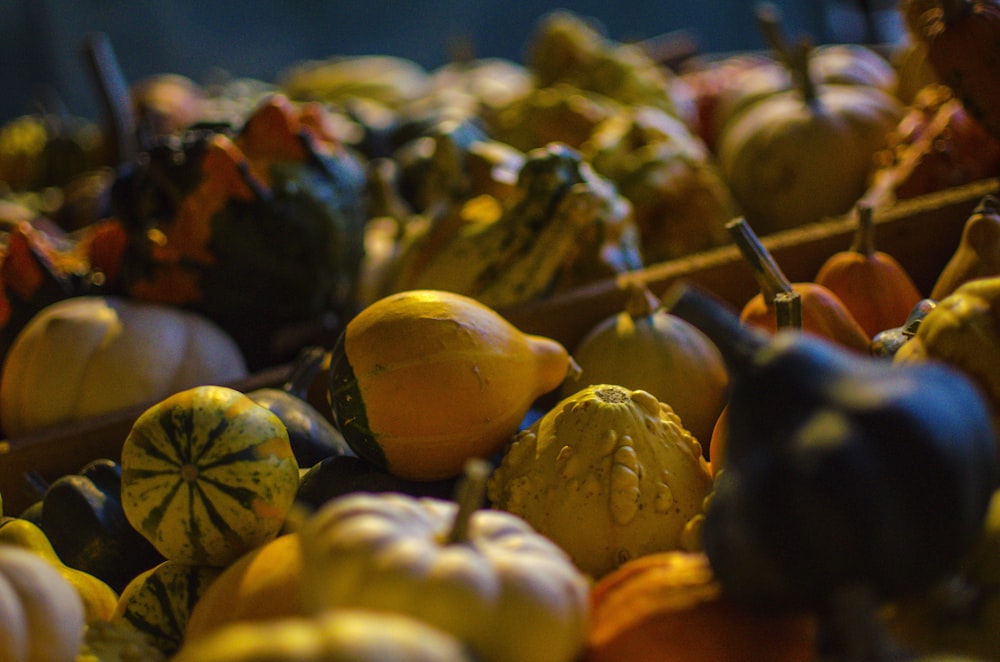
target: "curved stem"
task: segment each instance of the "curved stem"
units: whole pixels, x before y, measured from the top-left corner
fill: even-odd
[[[466,462],[463,476],[456,487],[454,498],[458,506],[452,526],[446,539],[446,544],[459,544],[469,541],[470,521],[473,513],[481,507],[485,497],[487,481],[490,471],[490,464],[486,461],[479,458],[473,458]]]
[[[633,280],[628,282],[626,296],[625,311],[631,319],[636,320],[648,317],[661,307],[661,303],[645,284],[638,281]]]
[[[302,349],[292,367],[291,372],[282,387],[285,392],[303,399],[307,399],[309,390],[322,367],[327,351],[321,346],[313,346]]]
[[[751,268],[758,283],[765,300],[771,306],[777,293],[793,291],[792,285],[785,275],[743,217],[739,217],[726,224],[726,229],[740,250],[744,258]]]
[[[870,258],[875,254],[875,236],[873,214],[872,206],[863,204],[856,207],[857,225],[851,246],[851,250]]]

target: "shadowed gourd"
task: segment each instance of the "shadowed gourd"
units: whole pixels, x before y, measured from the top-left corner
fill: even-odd
[[[852,353],[808,334],[785,330],[772,337],[741,325],[736,314],[712,297],[682,283],[664,297],[665,308],[701,328],[721,349],[733,376],[729,407],[730,425],[725,472],[717,477],[715,493],[707,508],[703,529],[704,548],[721,583],[732,595],[755,604],[805,606],[839,614],[842,607],[861,611],[867,603],[871,623],[877,602],[924,589],[953,572],[978,535],[998,479],[998,459],[988,405],[972,381],[958,371],[940,364],[900,365]]]

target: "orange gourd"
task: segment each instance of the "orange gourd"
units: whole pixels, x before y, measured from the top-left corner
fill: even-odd
[[[186,625],[184,637],[186,644],[212,634],[226,626],[236,623],[255,622],[273,619],[300,616],[302,612],[300,604],[301,564],[300,540],[297,533],[287,533],[245,554],[228,566],[208,586],[195,604]]]
[[[761,292],[745,303],[740,313],[740,318],[743,323],[774,332],[778,327],[776,309],[774,304],[775,296],[781,293],[797,292],[801,299],[802,330],[825,338],[843,346],[865,354],[869,353],[870,338],[838,296],[825,287],[814,282],[803,282],[791,283],[758,238],[744,218],[740,217],[729,222],[726,227],[737,244],[759,283]]]
[[[872,210],[869,206],[862,205],[856,208],[857,224],[850,249],[833,254],[822,264],[813,282],[828,288],[842,301],[870,338],[882,331],[899,326],[905,321],[910,312],[922,298],[919,290],[906,270],[893,256],[875,248],[875,229]]]
[[[971,115],[994,136],[1000,138],[1000,58],[996,57],[997,44],[1000,39],[1000,5],[991,0],[938,0],[937,7],[926,10],[920,15],[918,37],[926,46],[928,62],[943,84],[951,88]]]
[[[590,591],[591,617],[587,644],[580,662],[671,662],[715,662],[765,660],[772,662],[804,661],[818,659],[818,622],[815,615],[804,612],[769,611],[746,606],[728,598],[714,576],[704,553],[672,551],[648,555],[628,562],[599,580]]]
[[[353,450],[361,457],[399,477],[411,480],[436,480],[459,476],[467,459],[475,457],[486,458],[499,451],[515,432],[534,400],[560,386],[573,364],[566,349],[553,339],[522,333],[494,310],[470,297],[438,290],[411,290],[391,295],[369,305],[349,322],[330,353],[330,402],[338,427]]]

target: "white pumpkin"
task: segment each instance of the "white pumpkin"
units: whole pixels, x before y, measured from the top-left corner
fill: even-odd
[[[588,582],[559,547],[535,531],[522,518],[498,510],[474,510],[477,492],[481,502],[484,487],[466,489],[463,508],[449,501],[390,493],[354,493],[330,501],[307,520],[301,531],[303,559],[302,598],[307,613],[318,614],[330,609],[372,609],[416,617],[464,641],[481,662],[571,662],[583,650],[588,614]],[[479,485],[485,484],[485,469],[479,475]]]
[[[113,297],[74,297],[54,303],[41,311],[19,332],[5,358],[0,383],[0,418],[6,435],[16,436],[57,424],[84,419],[126,407],[158,401],[171,394],[198,385],[228,383],[248,375],[245,361],[235,341],[214,323],[194,313],[168,306]]]
[[[31,551],[7,544],[0,546],[0,659],[4,662],[73,662],[82,644],[85,628],[84,606],[77,592],[52,564]]]

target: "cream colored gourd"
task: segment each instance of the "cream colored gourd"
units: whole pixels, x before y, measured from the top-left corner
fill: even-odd
[[[173,662],[474,662],[475,658],[457,638],[416,618],[402,614],[338,608],[311,618],[302,617],[277,619],[260,623],[237,623],[229,625],[210,636],[182,648]]]
[[[85,626],[83,605],[77,592],[59,573],[54,566],[31,551],[10,545],[0,545],[0,659],[4,662],[73,662],[82,644]]]
[[[62,423],[84,419],[122,408],[158,400],[173,393],[197,385],[226,383],[247,376],[247,366],[235,342],[212,322],[193,313],[166,306],[113,297],[75,297],[57,302],[40,311],[17,336],[5,359],[0,384],[0,415],[5,433],[14,436]]]
[[[430,498],[420,499],[397,493],[353,493],[330,501],[307,520],[301,530],[303,571],[302,598],[306,614],[318,614],[329,609],[370,609],[409,615],[422,620],[466,642],[481,662],[571,662],[582,649],[586,631],[588,582],[560,548],[515,516],[498,510],[476,510],[482,500],[487,470],[483,461],[472,462],[474,480],[463,481],[461,504]]]
[[[624,310],[598,323],[580,342],[572,354],[580,371],[565,381],[560,390],[561,397],[568,397],[585,386],[603,384],[614,384],[637,390],[647,391],[672,408],[688,431],[700,442],[707,444],[725,402],[728,385],[728,373],[721,354],[712,342],[694,326],[660,308],[660,302],[644,285],[637,283],[629,285]]]
[[[803,48],[799,88],[769,96],[733,116],[726,124],[718,140],[717,154],[720,170],[743,213],[759,234],[766,234],[846,213],[864,194],[872,171],[874,154],[885,144],[887,135],[897,124],[902,112],[902,105],[885,91],[869,86],[826,84],[815,85],[806,73],[808,49]]]
[[[685,430],[675,412],[648,392],[609,384],[588,387],[559,403],[552,410],[514,438],[489,482],[488,495],[494,506],[524,518],[534,528],[564,548],[579,568],[597,579],[629,560],[645,554],[681,548],[681,536],[687,522],[701,511],[704,500],[711,488],[712,478],[698,441]]]

